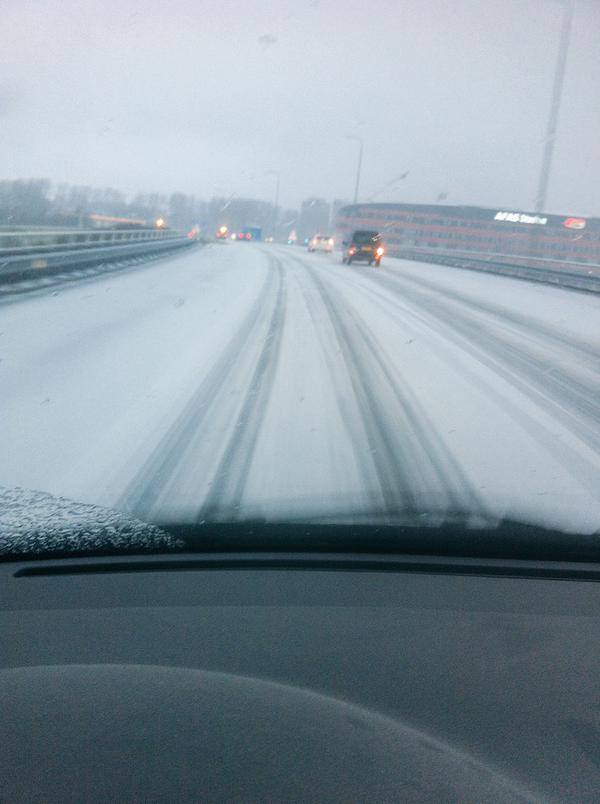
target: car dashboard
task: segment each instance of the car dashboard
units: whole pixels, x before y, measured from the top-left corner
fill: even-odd
[[[586,564],[422,556],[243,552],[16,561],[0,564],[0,780],[0,800],[103,801],[108,799],[156,801],[479,800],[595,800],[600,786],[599,696],[600,664],[600,575]]]

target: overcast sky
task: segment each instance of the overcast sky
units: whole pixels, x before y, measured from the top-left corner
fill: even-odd
[[[471,203],[503,208],[532,209],[547,118],[562,9],[558,0],[245,0],[1,0],[0,140],[3,178],[48,177],[54,181],[112,186],[126,191],[190,192],[201,197],[234,193],[271,200],[276,170],[281,174],[281,204],[294,207],[307,196],[352,198],[358,144],[345,136],[360,135],[365,143],[361,199],[366,200],[393,178],[409,170],[408,178],[374,200],[433,202],[439,193],[448,192],[448,203]],[[600,0],[577,0],[557,143],[547,205],[549,211],[600,216]]]

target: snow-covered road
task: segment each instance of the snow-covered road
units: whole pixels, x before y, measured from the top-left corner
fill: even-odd
[[[3,302],[0,306],[0,486],[21,486],[128,511],[155,522],[265,516],[273,518],[377,512],[393,518],[402,511],[438,508],[530,517],[569,529],[590,530],[600,527],[600,297],[489,275],[388,258],[378,271],[365,265],[341,266],[339,257],[268,245],[212,245],[128,271]]]

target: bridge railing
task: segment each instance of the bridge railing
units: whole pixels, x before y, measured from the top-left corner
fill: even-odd
[[[188,247],[200,241],[170,230],[100,230],[84,231],[80,230],[44,232],[0,232],[0,284],[13,284],[21,280],[30,280],[83,268],[98,271],[114,270],[116,265],[152,258],[184,247]]]
[[[471,270],[493,273],[581,290],[600,292],[600,265],[593,263],[587,263],[540,257],[529,257],[511,254],[500,254],[481,252],[396,246],[389,254],[399,258],[434,263]]]
[[[0,257],[42,251],[46,252],[88,248],[94,248],[110,245],[155,241],[163,241],[171,239],[181,238],[181,233],[168,229],[149,228],[147,229],[84,229],[44,230],[40,229],[0,231]]]

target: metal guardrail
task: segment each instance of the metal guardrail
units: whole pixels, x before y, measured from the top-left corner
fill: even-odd
[[[26,225],[0,224],[0,232],[8,233],[21,231],[42,232],[61,231],[65,230],[65,226],[49,225],[31,225],[33,224]],[[71,230],[75,227],[69,227]]]
[[[95,248],[106,245],[153,241],[160,241],[179,238],[182,234],[166,229],[147,228],[149,229],[98,229],[84,230],[80,229],[24,230],[0,231],[0,257],[44,251],[64,251],[70,249]]]
[[[600,293],[600,265],[583,263],[573,263],[543,258],[534,258],[530,259],[516,255],[502,255],[477,253],[437,251],[424,249],[398,248],[389,256],[425,262],[441,264],[464,269],[497,274],[555,285],[563,287]]]
[[[76,248],[69,247],[60,249],[41,249],[28,253],[0,254],[0,282],[8,283],[50,275],[66,271],[122,261],[137,257],[148,256],[193,245],[194,241],[185,236],[170,233],[169,237],[143,238],[141,242],[132,242],[116,245],[109,242],[105,245],[100,245],[96,242],[95,247],[89,243],[82,247]]]

